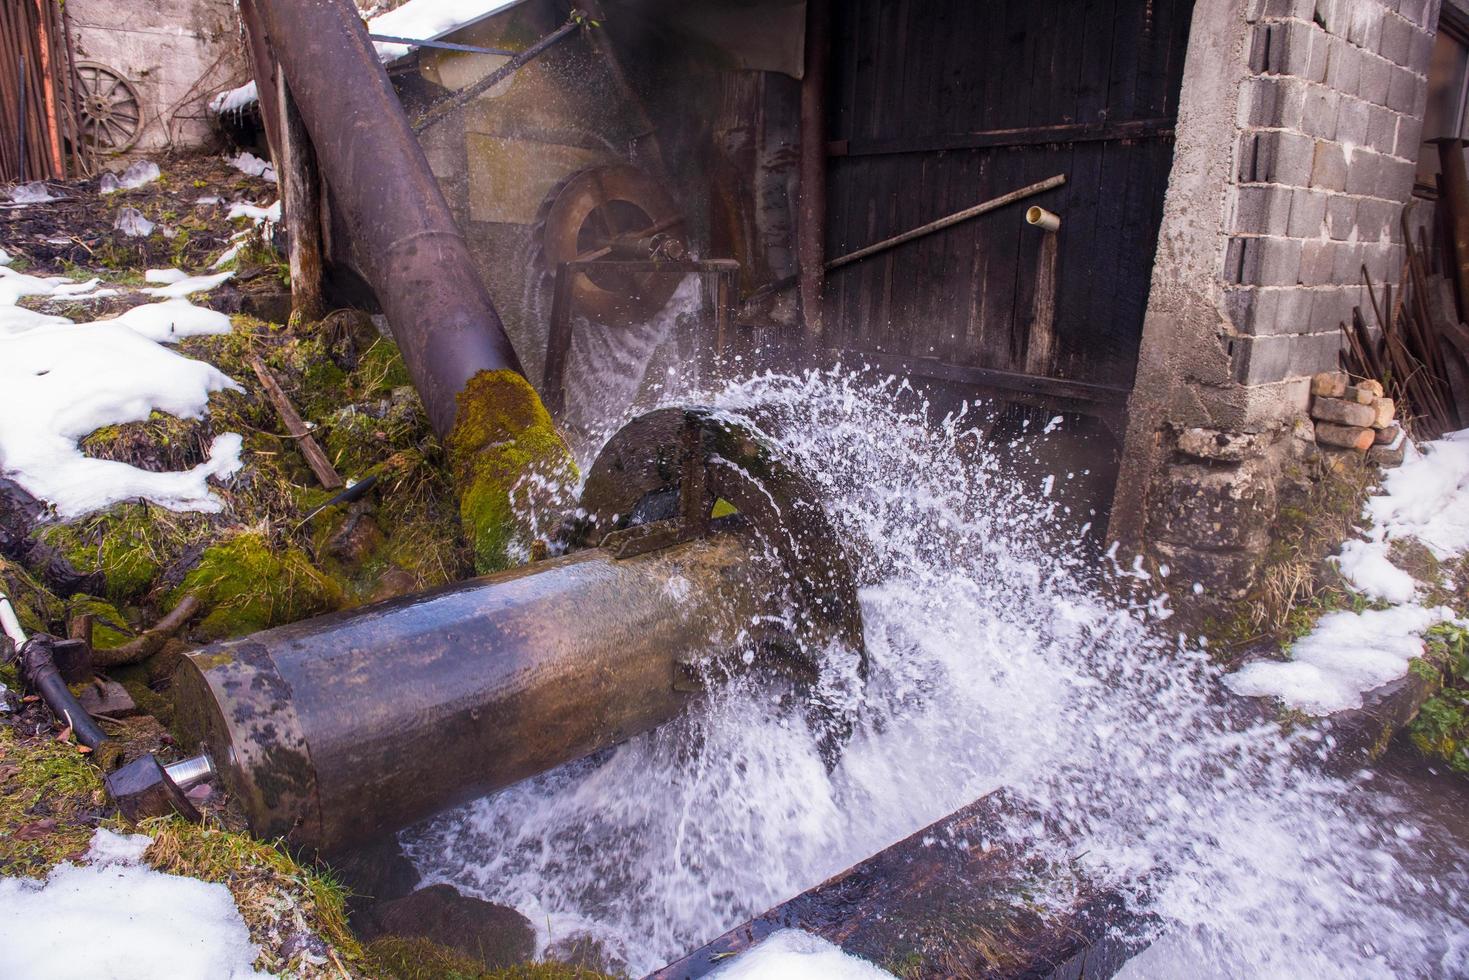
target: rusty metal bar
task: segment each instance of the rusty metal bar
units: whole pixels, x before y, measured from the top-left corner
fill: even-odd
[[[699,686],[688,658],[734,651],[754,618],[773,615],[780,582],[737,530],[622,559],[600,548],[203,648],[186,656],[174,680],[184,746],[209,753],[256,834],[331,853],[380,836],[447,807],[615,744],[674,718]]]
[[[341,211],[368,280],[384,310],[435,431],[444,437],[452,430],[457,414],[456,398],[474,375],[497,370],[524,372],[424,154],[413,133],[356,7],[347,0],[255,0],[255,10],[309,133],[335,206]],[[269,86],[258,84],[262,97]]]

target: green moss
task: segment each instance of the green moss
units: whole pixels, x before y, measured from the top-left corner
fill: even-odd
[[[0,586],[12,603],[20,623],[27,632],[54,631],[61,628],[65,619],[65,604],[42,585],[22,567],[0,556]]]
[[[115,604],[126,604],[144,595],[167,562],[201,531],[203,523],[199,518],[164,513],[140,503],[127,503],[82,519],[73,524],[53,525],[43,530],[41,538],[58,549],[84,574],[99,573],[104,577],[104,596]]]
[[[104,799],[100,776],[75,744],[45,740],[19,744],[11,728],[0,725],[0,876],[41,876],[58,863],[86,851],[93,830],[86,818]]]
[[[111,649],[126,643],[131,637],[130,628],[127,618],[115,605],[100,598],[79,594],[69,599],[67,613],[68,619],[84,615],[93,616],[92,647],[99,650]]]
[[[169,596],[170,608],[188,594],[196,595],[207,612],[195,631],[209,639],[236,636],[308,617],[340,607],[344,599],[340,586],[314,567],[303,551],[293,546],[274,547],[260,532],[243,532],[206,550],[197,564]]]
[[[1444,761],[1457,772],[1469,773],[1469,754],[1466,750],[1466,741],[1469,737],[1469,695],[1460,689],[1446,689],[1424,703],[1417,716],[1408,728],[1409,737],[1416,748],[1425,755]]]
[[[550,962],[524,964],[496,970],[487,970],[471,958],[426,939],[384,936],[367,946],[367,957],[376,974],[388,980],[604,980],[606,975],[586,968]]]
[[[476,570],[482,573],[505,568],[514,562],[516,549],[527,551],[534,529],[528,525],[525,507],[516,505],[517,486],[527,476],[523,489],[534,497],[538,488],[545,487],[547,497],[574,484],[577,476],[575,462],[536,392],[524,378],[509,370],[478,373],[459,395],[456,424],[445,444],[459,492],[461,527],[471,546]]]

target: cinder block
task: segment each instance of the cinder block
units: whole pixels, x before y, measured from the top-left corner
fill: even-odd
[[[1307,83],[1293,76],[1261,75],[1247,78],[1242,84],[1237,117],[1240,127],[1300,129]]]
[[[1321,139],[1331,140],[1337,138],[1338,120],[1342,98],[1336,91],[1322,86],[1311,86],[1304,99],[1301,126],[1303,132]]]
[[[1364,246],[1361,242],[1342,242],[1335,256],[1332,278],[1334,282],[1341,285],[1356,286],[1362,283],[1361,265]]]
[[[1431,15],[1437,12],[1439,4],[1438,0],[1399,0],[1398,11],[1400,15],[1420,29],[1426,30],[1433,26],[1429,22]]]
[[[1365,243],[1387,242],[1391,240],[1393,224],[1401,208],[1390,201],[1369,198],[1361,200],[1358,205],[1356,220],[1359,240]]]
[[[1269,335],[1296,334],[1310,332],[1312,305],[1314,300],[1311,289],[1287,287],[1270,291],[1276,293],[1275,314],[1272,321],[1256,321],[1254,334],[1258,336]]]
[[[1367,111],[1367,144],[1382,154],[1391,154],[1395,152],[1399,116],[1384,107],[1359,102]],[[1339,134],[1341,130],[1341,122],[1339,117]]]
[[[1415,176],[1415,163],[1411,160],[1392,157],[1380,157],[1380,172],[1376,195],[1394,201],[1405,201],[1410,196]]]
[[[1399,16],[1385,12],[1381,19],[1381,38],[1377,51],[1387,60],[1399,65],[1411,64],[1412,36],[1416,29]]]
[[[1418,77],[1407,69],[1399,66],[1392,66],[1390,70],[1389,85],[1386,106],[1396,112],[1409,115],[1420,115],[1413,112],[1417,95]]]
[[[1244,234],[1287,235],[1294,189],[1272,185],[1245,185],[1235,187],[1233,193],[1234,209],[1231,231]]]
[[[1334,281],[1332,277],[1336,252],[1341,246],[1337,243],[1317,238],[1310,238],[1302,242],[1302,255],[1298,279],[1302,285],[1309,287],[1331,285]]]
[[[1344,194],[1334,194],[1329,196],[1326,217],[1328,232],[1331,239],[1341,242],[1350,237],[1357,224],[1358,199]],[[1343,158],[1342,167],[1343,187],[1345,176],[1345,162]]]
[[[1297,19],[1303,21],[1311,21],[1315,5],[1314,0],[1260,0],[1258,7],[1260,16],[1266,19]]]
[[[1291,377],[1306,377],[1336,366],[1341,347],[1340,330],[1316,334],[1245,337],[1234,338],[1230,343],[1235,377],[1239,383],[1251,385],[1274,383]]]
[[[1345,189],[1347,193],[1362,196],[1378,196],[1382,177],[1382,157],[1374,152],[1364,149],[1357,149],[1348,163]]]
[[[1342,97],[1339,102],[1335,131],[1335,138],[1344,143],[1360,146],[1369,143],[1369,104],[1354,98]]]
[[[1416,160],[1423,151],[1421,146],[1422,140],[1423,121],[1421,117],[1399,116],[1394,154],[1397,157],[1409,160]]]
[[[1322,235],[1327,204],[1327,194],[1299,187],[1292,194],[1288,233],[1291,237],[1302,238],[1316,238]]]
[[[1273,131],[1242,135],[1242,146],[1240,181],[1245,182],[1273,183],[1295,186],[1307,186],[1314,155],[1314,140],[1302,134],[1280,131]]]
[[[1380,106],[1386,104],[1393,66],[1381,58],[1365,55],[1359,59],[1360,67],[1357,96],[1364,100]]]
[[[1340,39],[1324,35],[1316,42],[1329,44],[1329,56],[1325,84],[1335,91],[1348,96],[1356,96],[1359,90],[1361,67],[1363,59],[1359,52]]]
[[[1346,5],[1349,9],[1346,18],[1346,37],[1352,44],[1370,51],[1376,51],[1380,49],[1384,11],[1380,5],[1370,0],[1364,2],[1356,1]]]
[[[1255,29],[1268,31],[1268,47],[1264,72],[1271,74],[1306,76],[1311,57],[1311,49],[1316,33],[1310,24],[1294,21],[1272,23]]]
[[[1315,142],[1310,179],[1310,186],[1324,190],[1342,191],[1346,186],[1347,164],[1344,148],[1338,143],[1324,140]]]
[[[1341,324],[1349,320],[1356,301],[1355,290],[1350,288],[1328,288],[1313,290],[1313,301],[1309,333],[1321,334],[1340,329]]]
[[[1430,66],[1434,41],[1433,33],[1415,26],[1413,30],[1408,66],[1426,75]]]

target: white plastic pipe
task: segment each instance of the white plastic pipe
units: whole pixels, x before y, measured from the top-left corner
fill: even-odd
[[[10,600],[4,593],[0,593],[0,628],[14,643],[17,650],[26,642],[27,638],[19,622]]]
[[[1025,219],[1027,223],[1047,232],[1054,232],[1059,229],[1061,220],[1058,214],[1037,206],[1032,206],[1026,210]]]

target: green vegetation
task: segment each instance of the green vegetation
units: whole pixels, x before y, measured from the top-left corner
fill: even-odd
[[[467,956],[426,939],[383,936],[367,946],[367,957],[376,974],[388,980],[603,980],[608,976],[586,968],[556,963],[532,963],[488,971]]]
[[[1447,763],[1456,772],[1469,773],[1469,691],[1465,688],[1469,677],[1469,630],[1452,623],[1443,623],[1431,629],[1426,639],[1428,652],[1425,658],[1414,662],[1413,669],[1418,676],[1445,685],[1425,703],[1407,730],[1411,743],[1424,755]]]
[[[318,570],[303,551],[291,545],[273,545],[262,532],[248,530],[207,549],[198,562],[169,597],[168,606],[176,605],[186,594],[197,596],[207,613],[195,629],[203,638],[214,639],[236,636],[304,618],[339,607],[345,598],[339,585]]]

